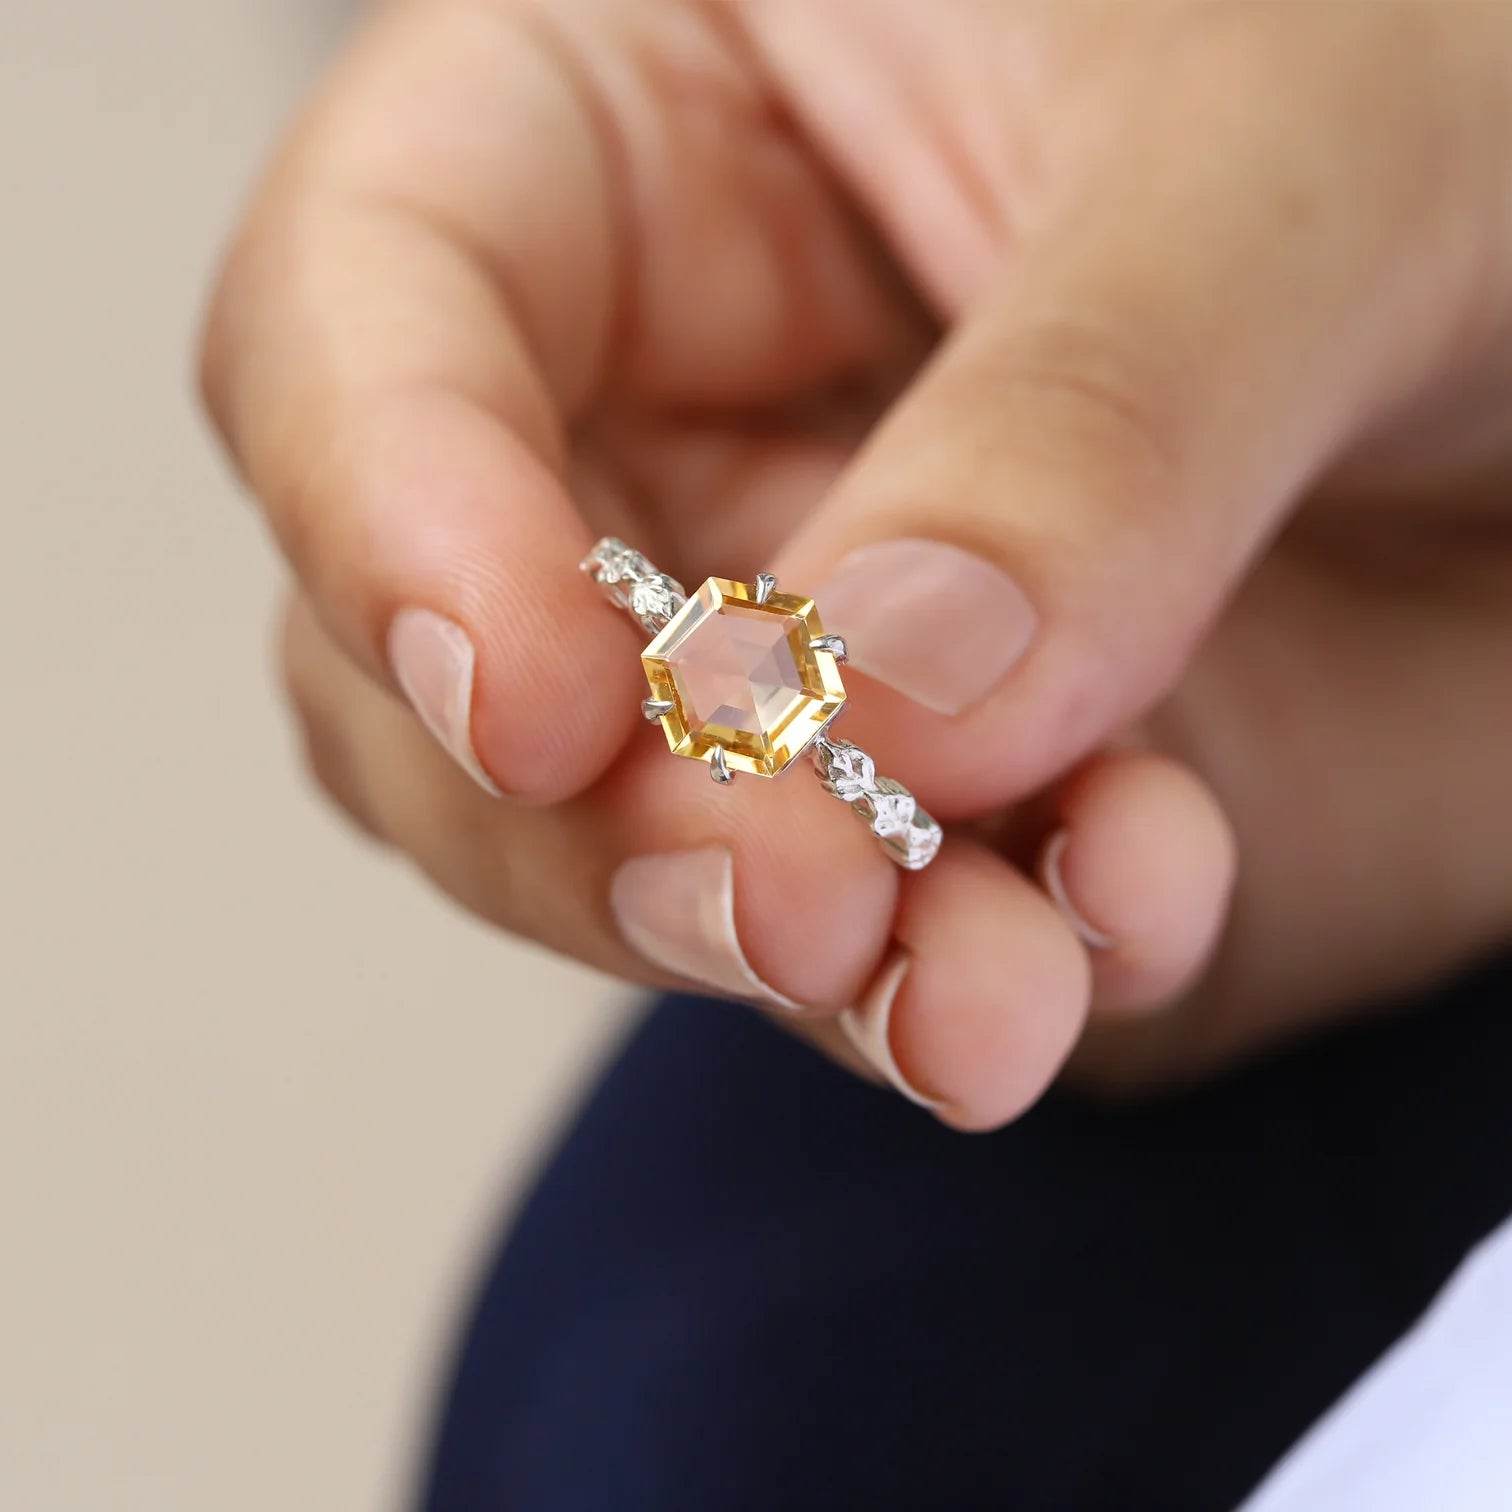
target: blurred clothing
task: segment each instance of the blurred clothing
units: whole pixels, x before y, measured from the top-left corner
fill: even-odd
[[[1507,1091],[1512,1060],[1512,963],[1500,962],[1415,1008],[1338,1031],[1191,1092],[1128,1108],[1093,1106],[1058,1093],[1008,1130],[983,1138],[950,1133],[898,1098],[854,1081],[752,1014],[714,1003],[672,998],[653,1011],[550,1164],[481,1289],[441,1417],[423,1505],[431,1512],[798,1512],[845,1509],[1230,1509],[1417,1317],[1469,1249],[1512,1210]]]
[[[1420,1512],[1426,1508],[1468,1512],[1503,1512],[1512,1507],[1512,1225],[1509,1221],[1464,1263],[1426,1317],[1308,1433],[1245,1506],[1244,1512],[1330,1512],[1349,1507],[1369,1508],[1371,1512]]]

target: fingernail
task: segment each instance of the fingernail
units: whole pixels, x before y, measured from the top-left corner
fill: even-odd
[[[442,747],[489,793],[500,797],[501,791],[482,768],[471,739],[471,717],[476,651],[463,627],[427,609],[411,608],[396,614],[388,633],[388,652],[392,671],[413,708]]]
[[[905,1078],[895,1059],[890,1040],[890,1024],[893,1005],[912,962],[908,951],[898,950],[877,975],[861,1002],[856,1007],[844,1010],[839,1017],[840,1027],[854,1049],[908,1100],[929,1111],[938,1111],[946,1106],[946,1102],[925,1095]]]
[[[844,636],[852,664],[936,713],[959,714],[993,690],[1022,657],[1034,635],[1038,619],[1026,595],[1008,575],[984,559],[953,545],[927,539],[901,539],[864,545],[845,556],[816,597],[826,628]]]
[[[723,846],[636,857],[623,863],[615,873],[610,888],[610,905],[624,940],[651,964],[721,995],[762,1000],[793,1011],[802,1007],[761,980],[747,959],[736,932],[734,901],[734,858]]]
[[[1063,857],[1070,838],[1069,829],[1061,828],[1047,843],[1043,851],[1041,870],[1045,888],[1063,916],[1083,942],[1091,948],[1102,950],[1110,949],[1115,943],[1114,939],[1088,921],[1071,899],[1065,885],[1062,866]]]

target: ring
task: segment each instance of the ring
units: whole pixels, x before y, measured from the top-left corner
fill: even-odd
[[[825,633],[813,599],[777,591],[774,575],[761,573],[752,584],[711,576],[693,595],[622,541],[605,537],[580,564],[615,606],[628,611],[653,638],[640,657],[651,690],[641,707],[646,720],[660,722],[673,754],[707,762],[715,782],[728,785],[739,771],[769,778],[781,774],[807,751],[825,789],[864,820],[892,860],[910,871],[928,866],[941,847],[942,829],[900,782],[877,775],[873,759],[850,741],[832,738],[829,728],[848,702],[838,667],[848,659],[843,638]]]

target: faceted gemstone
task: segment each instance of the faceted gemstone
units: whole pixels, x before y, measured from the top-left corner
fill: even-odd
[[[719,613],[702,624],[698,634],[686,638],[668,657],[680,701],[691,721],[703,725],[716,724],[754,735],[779,723],[804,692],[797,656],[789,640],[793,619],[764,613],[760,608],[726,604]]]
[[[770,776],[785,768],[844,703],[845,694],[832,653],[813,649],[812,640],[823,632],[811,600],[773,592],[760,604],[751,585],[710,578],[687,602],[642,655],[653,696],[674,704],[662,721],[674,752],[707,760],[716,748],[723,749],[728,767]]]

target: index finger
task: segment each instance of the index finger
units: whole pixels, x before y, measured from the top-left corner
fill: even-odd
[[[484,784],[546,800],[583,787],[608,763],[635,715],[634,637],[628,625],[604,625],[575,568],[592,537],[563,485],[564,423],[593,389],[610,340],[616,256],[610,179],[594,124],[561,59],[514,7],[453,3],[399,5],[380,15],[332,78],[279,156],[227,261],[204,336],[203,383],[208,407],[324,623],[347,652],[377,679],[402,687],[443,742]],[[549,698],[552,718],[532,717]]]

